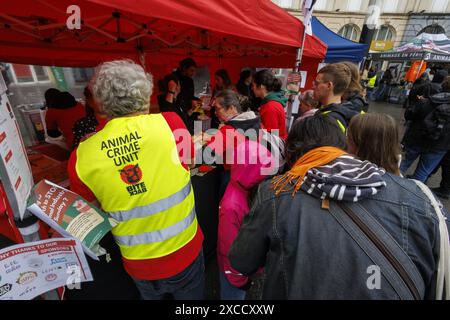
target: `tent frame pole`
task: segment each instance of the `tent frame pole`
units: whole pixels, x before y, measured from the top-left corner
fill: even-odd
[[[305,45],[306,35],[306,26],[304,26],[303,34],[302,36],[301,47],[297,49],[297,52],[295,66],[293,67],[293,71],[295,72],[299,72],[300,74],[300,71],[302,60]],[[287,126],[288,133],[290,129],[293,124],[293,118],[292,113],[293,105],[296,95],[297,94],[292,94],[289,96],[286,114]]]
[[[305,45],[304,45],[306,37],[306,27],[304,27],[304,30],[302,38],[301,47],[297,49],[297,52],[296,65],[293,70],[297,72],[300,72],[300,69],[302,61],[304,49]]]

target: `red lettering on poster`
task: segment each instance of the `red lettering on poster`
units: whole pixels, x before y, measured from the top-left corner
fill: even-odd
[[[15,184],[15,190],[18,190],[18,188],[21,182],[21,177],[19,176]]]
[[[10,150],[7,154],[5,158],[5,161],[7,164],[12,157],[12,151]]]

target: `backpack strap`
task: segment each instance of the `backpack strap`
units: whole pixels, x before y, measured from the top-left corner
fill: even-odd
[[[445,299],[450,301],[450,240],[448,230],[446,223],[446,218],[442,212],[441,205],[428,187],[423,183],[417,180],[413,180],[416,184],[429,199],[434,209],[439,221],[440,245],[440,251],[439,258],[437,279],[436,290],[436,300],[443,300],[443,294],[445,288]]]
[[[357,203],[351,203],[333,202],[329,211],[331,214],[375,264],[382,270],[382,274],[390,284],[401,300],[421,300],[425,291],[425,287],[421,276],[412,260],[395,240],[375,218],[363,207]]]

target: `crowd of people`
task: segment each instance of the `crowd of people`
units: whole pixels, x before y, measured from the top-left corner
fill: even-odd
[[[264,274],[263,299],[433,299],[442,288],[438,267],[441,255],[442,226],[432,208],[431,200],[413,180],[403,177],[404,172],[419,154],[423,159],[412,178],[425,181],[439,163],[447,169],[439,192],[444,193],[448,185],[450,139],[444,131],[449,128],[446,123],[440,135],[418,145],[418,135],[423,138],[422,120],[438,106],[438,116],[447,112],[450,100],[450,78],[445,79],[438,94],[420,97],[408,113],[409,127],[403,141],[407,152],[400,166],[401,150],[399,130],[394,119],[386,114],[367,113],[368,107],[357,66],[346,62],[330,64],[320,69],[310,90],[300,96],[300,113],[289,131],[285,110],[287,100],[280,81],[270,70],[253,71],[244,68],[235,86],[226,70],[218,69],[208,115],[217,122],[215,135],[201,134],[200,151],[192,140],[193,124],[198,118],[199,99],[195,97],[193,77],[197,66],[192,58],[180,62],[179,68],[160,82],[159,113],[149,113],[154,82],[152,76],[140,66],[128,60],[106,62],[100,65],[85,92],[86,104],[84,108],[64,93],[51,90],[46,97],[48,109],[47,134],[55,136],[61,133],[72,152],[68,167],[71,189],[89,201],[95,202],[118,223],[111,232],[119,249],[129,286],[137,289],[142,299],[162,299],[170,295],[175,299],[201,299],[205,297],[203,242],[203,233],[196,217],[194,191],[191,186],[190,169],[194,164],[195,152],[206,152],[225,167],[220,197],[217,254],[221,299],[245,299],[254,275]],[[380,271],[379,282],[369,283],[374,265]],[[79,118],[58,115],[65,110],[77,110]],[[180,132],[186,132],[182,140],[188,140],[189,152],[180,145]],[[250,129],[258,135],[245,135]],[[52,121],[54,116],[65,124]]]
[[[441,167],[442,169],[442,179],[439,187],[432,190],[439,196],[446,199],[450,197],[450,108],[450,78],[447,71],[442,69],[435,72],[431,81],[426,73],[422,74],[416,82],[411,90],[408,99],[408,103],[405,112],[406,128],[402,143],[404,146],[405,156],[402,161],[400,169],[405,174],[413,162],[418,159],[418,163],[414,173],[409,177],[425,182]]]

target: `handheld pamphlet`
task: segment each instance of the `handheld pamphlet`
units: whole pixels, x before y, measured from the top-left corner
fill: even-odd
[[[108,215],[85,200],[77,194],[46,180],[41,180],[33,189],[30,197],[28,201],[28,210],[64,237],[69,238],[75,238],[80,241],[86,254],[97,261],[99,255],[105,254],[104,249],[99,246],[100,241],[112,228],[115,223]]]

